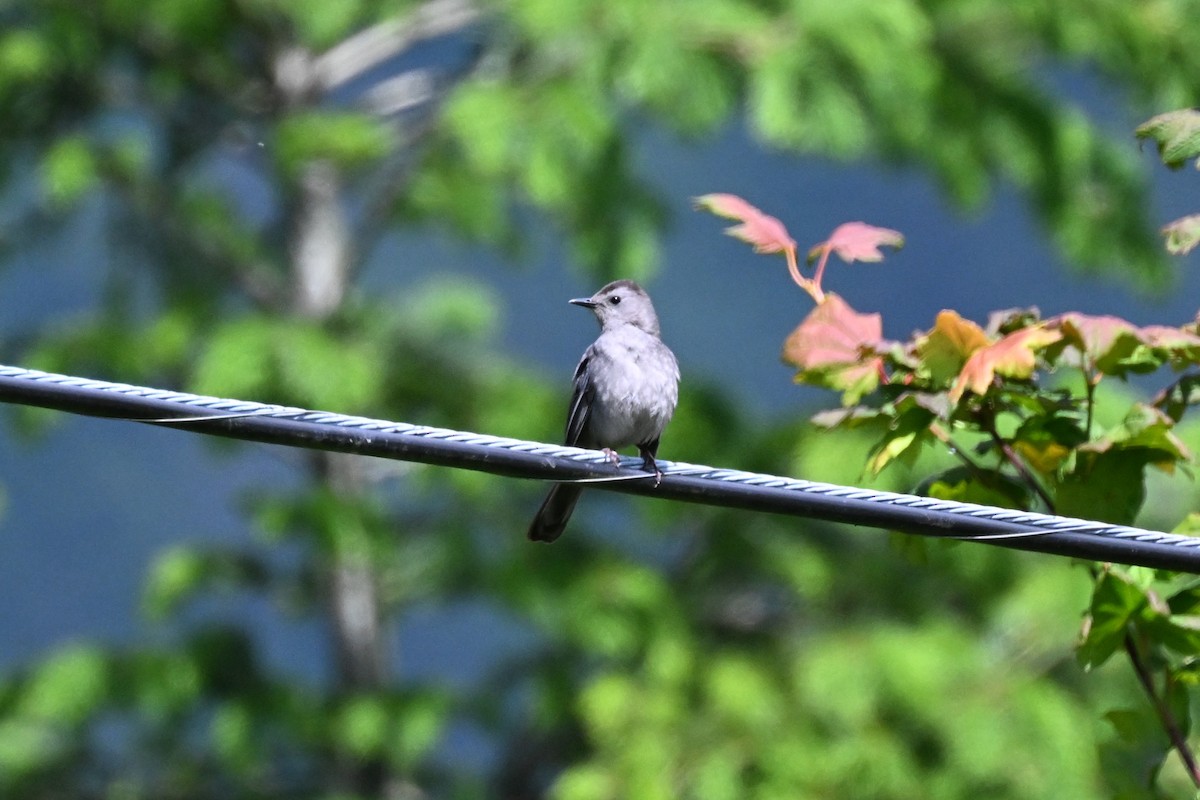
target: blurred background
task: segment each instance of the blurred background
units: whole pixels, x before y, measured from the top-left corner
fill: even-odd
[[[683,371],[683,400],[659,452],[664,458],[909,491],[947,456],[933,451],[875,477],[863,471],[870,438],[805,424],[838,397],[792,385],[779,346],[812,306],[776,257],[756,256],[690,205],[703,192],[735,192],[782,220],[805,250],[850,219],[901,230],[908,244],[879,265],[832,265],[824,283],[861,311],[881,311],[886,336],[902,340],[948,307],[982,322],[991,310],[1032,305],[1176,325],[1195,317],[1200,279],[1164,253],[1157,227],[1200,206],[1195,171],[1167,172],[1131,133],[1148,116],[1198,102],[1197,3],[1058,0],[427,0],[97,0],[11,0],[0,7],[0,345],[4,364],[547,441],[560,439],[571,370],[596,331],[593,319],[565,303],[619,276],[647,285]],[[1124,664],[1084,675],[1071,652],[1088,598],[1088,574],[1064,560],[970,545],[915,550],[883,532],[590,492],[558,545],[533,547],[523,537],[544,486],[454,470],[208,440],[181,432],[5,407],[0,454],[0,796],[25,797],[1065,798],[1136,797],[1143,766],[1104,721],[1106,712],[1143,703]],[[1196,504],[1190,475],[1153,478],[1143,525],[1169,529]],[[1168,763],[1163,797],[1185,785]],[[1152,376],[1127,391],[1152,391],[1166,380]]]

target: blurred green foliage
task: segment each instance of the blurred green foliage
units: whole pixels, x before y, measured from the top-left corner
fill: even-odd
[[[5,354],[27,365],[545,440],[559,435],[561,393],[494,347],[499,300],[469,279],[417,281],[398,263],[386,290],[358,286],[360,267],[383,235],[401,225],[436,226],[501,247],[520,245],[530,210],[548,220],[594,280],[651,274],[663,212],[630,165],[628,133],[651,119],[698,138],[741,116],[767,147],[923,167],[957,200],[977,204],[999,178],[1016,184],[1072,257],[1157,281],[1165,275],[1129,146],[1115,144],[1041,80],[1046,63],[1102,74],[1156,109],[1193,103],[1200,76],[1185,3],[1044,2],[519,0],[503,3],[132,0],[20,0],[0,5],[0,177],[6,189],[36,189],[2,239],[4,259],[61,233],[84,213],[101,213],[109,243],[96,307],[16,335]],[[147,616],[170,623],[149,641],[119,648],[72,642],[0,680],[0,795],[32,798],[500,796],[613,797],[1102,797],[1146,786],[1100,766],[1097,740],[1129,765],[1158,740],[1116,711],[1128,741],[1096,729],[1097,710],[1138,704],[1129,676],[1104,668],[1084,685],[1070,647],[1088,590],[1064,563],[973,546],[928,549],[910,560],[877,536],[766,516],[593,497],[572,534],[553,548],[533,548],[520,538],[536,489],[477,474],[402,464],[378,475],[354,460],[312,455],[293,488],[255,487],[245,502],[254,541],[221,551],[177,544],[152,569],[145,592]],[[859,431],[816,435],[800,424],[752,430],[719,389],[688,382],[664,455],[821,479],[859,481],[872,442]],[[519,654],[498,654],[471,689],[412,679],[380,657],[387,631],[419,607],[482,602],[534,641]],[[323,620],[331,631],[329,680],[308,681],[271,672],[252,633],[227,621],[211,601],[217,596],[265,600],[281,616]],[[495,750],[483,763],[465,763],[444,745],[450,728],[481,729]],[[357,590],[381,628],[358,641],[336,610]],[[877,482],[903,490],[945,463],[929,453]],[[433,39],[440,56],[396,84],[413,44]],[[1169,764],[1159,786],[1178,785]]]

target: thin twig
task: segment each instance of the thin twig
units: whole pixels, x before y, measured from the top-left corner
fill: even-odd
[[[1168,704],[1166,696],[1160,697],[1153,684],[1153,679],[1132,634],[1127,631],[1124,638],[1124,648],[1133,666],[1139,682],[1150,699],[1154,709],[1195,786],[1200,790],[1200,769],[1187,743],[1186,737]]]
[[[1097,385],[1091,372],[1086,365],[1081,365],[1081,368],[1085,382],[1086,402],[1086,423],[1085,432],[1088,439],[1091,440],[1094,417],[1095,391]]]
[[[1022,480],[1034,491],[1049,510],[1053,513],[1054,503],[1048,492],[1007,441],[1003,439],[995,428],[993,420],[989,420],[987,431],[1007,462],[1017,471]]]

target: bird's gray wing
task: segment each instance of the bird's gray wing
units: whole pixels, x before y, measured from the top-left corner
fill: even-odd
[[[590,414],[594,388],[589,367],[593,352],[590,346],[576,368],[573,379],[573,391],[570,403],[566,429],[565,443],[569,446],[590,446],[584,436]]]

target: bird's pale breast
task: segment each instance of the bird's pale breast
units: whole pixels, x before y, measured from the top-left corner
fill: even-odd
[[[678,398],[678,368],[673,354],[658,338],[632,328],[625,328],[601,335],[593,347],[593,355],[589,368],[594,371],[596,392],[588,425],[591,436],[599,446],[616,449],[650,442],[658,438],[673,414]]]

